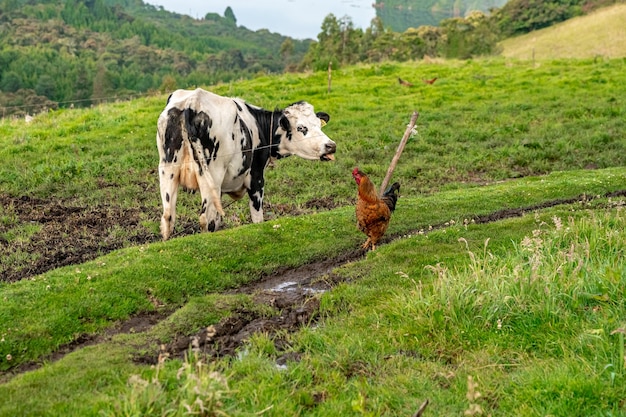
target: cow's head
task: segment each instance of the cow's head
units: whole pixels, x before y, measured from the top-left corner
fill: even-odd
[[[280,129],[284,130],[279,146],[279,153],[281,156],[296,155],[305,159],[314,160],[318,159],[324,161],[333,160],[336,149],[336,144],[322,132],[322,124],[328,122],[330,118],[328,114],[321,112],[315,113],[313,106],[306,102],[299,102],[291,105],[284,110],[279,121]]]

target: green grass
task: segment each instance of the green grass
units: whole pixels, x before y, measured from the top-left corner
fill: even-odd
[[[334,72],[332,93],[326,93],[325,74],[294,74],[214,87],[218,93],[240,96],[268,108],[305,98],[332,117],[325,131],[339,143],[336,163],[311,163],[293,158],[282,160],[266,175],[270,220],[258,225],[232,221],[225,231],[127,247],[86,263],[58,269],[16,283],[0,283],[0,416],[183,415],[186,406],[206,406],[233,416],[346,416],[411,415],[428,398],[426,415],[626,415],[623,351],[624,306],[626,233],[623,198],[600,197],[626,187],[624,136],[626,74],[623,61],[554,61],[535,68],[531,63],[490,60],[431,64],[388,64],[347,68]],[[159,201],[154,148],[155,122],[166,97],[150,97],[126,103],[39,115],[29,126],[18,120],[0,122],[0,192],[6,195],[66,199],[83,206],[105,204],[145,208],[144,222],[158,234]],[[164,359],[154,367],[133,361],[139,355],[156,355],[161,344],[216,323],[243,305],[257,309],[250,296],[223,293],[283,267],[295,267],[357,249],[365,237],[354,227],[354,184],[348,172],[357,164],[380,183],[413,110],[419,110],[418,134],[409,141],[393,178],[402,182],[402,193],[387,236],[397,238],[361,259],[331,271],[344,282],[321,296],[317,323],[285,336],[285,349],[301,357],[282,368],[275,366],[279,352],[267,334],[254,335],[234,357],[197,365],[200,358]],[[85,336],[98,336],[135,314],[156,311],[170,316],[149,331],[116,335],[47,363],[48,355]],[[562,205],[491,223],[475,224],[470,219],[501,210],[532,206],[585,195],[590,201]],[[5,240],[29,239],[37,226],[20,223],[8,207],[0,211],[0,237]],[[407,89],[397,84],[396,76],[415,81],[432,75],[440,78],[435,85]],[[183,216],[195,218],[199,207],[198,196],[185,196],[178,202]],[[331,210],[307,208],[306,202],[329,197],[339,206]],[[45,361],[39,369],[13,376],[10,371],[28,362]],[[227,215],[247,218],[247,202],[228,206]],[[280,216],[280,205],[294,205],[307,215]],[[19,259],[20,253],[3,253],[2,260]],[[281,314],[276,308],[262,313]]]

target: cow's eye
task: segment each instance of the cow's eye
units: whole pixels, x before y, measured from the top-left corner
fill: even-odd
[[[308,131],[308,128],[305,126],[299,125],[296,129],[304,135],[307,135]]]

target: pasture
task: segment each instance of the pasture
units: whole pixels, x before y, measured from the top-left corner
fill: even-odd
[[[624,283],[626,159],[626,60],[561,60],[534,65],[523,61],[496,59],[461,62],[364,65],[333,71],[331,92],[327,92],[326,73],[270,76],[209,88],[222,95],[237,96],[269,109],[305,99],[332,117],[323,131],[337,143],[336,161],[322,164],[293,157],[278,161],[266,174],[265,224],[250,224],[247,198],[231,204],[225,196],[226,226],[216,234],[198,234],[199,195],[180,195],[178,222],[171,241],[159,242],[160,205],[155,140],[156,120],[167,98],[162,95],[81,110],[64,110],[36,116],[32,123],[8,119],[0,122],[0,244],[0,399],[0,415],[180,415],[194,407],[235,416],[260,415],[412,415],[427,398],[426,415],[626,415],[624,373]],[[393,177],[402,183],[401,195],[385,241],[371,254],[358,250],[363,237],[354,224],[355,185],[349,172],[357,165],[379,185],[414,109],[420,112],[416,133],[409,141]],[[276,291],[276,285],[295,281],[293,292]],[[413,82],[412,88],[398,84],[397,77]],[[431,86],[420,81],[439,77]]]

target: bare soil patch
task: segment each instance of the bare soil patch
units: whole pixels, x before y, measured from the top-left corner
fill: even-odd
[[[0,259],[0,280],[12,282],[31,277],[64,266],[83,263],[120,248],[159,241],[161,237],[141,224],[147,218],[161,215],[152,208],[143,207],[125,208],[113,205],[80,206],[71,201],[56,199],[45,200],[25,196],[15,197],[0,194],[0,249],[4,255]],[[312,210],[327,210],[338,207],[337,203],[329,198],[319,198],[306,203],[303,208],[298,208],[295,204],[283,205],[267,205],[265,209],[269,216],[301,215]],[[177,229],[174,236],[194,234],[200,232],[198,220],[181,217],[177,218]],[[18,239],[8,239],[4,237],[13,227],[37,226],[38,230]],[[16,254],[12,258],[6,254]]]
[[[12,197],[0,194],[0,203],[5,221],[0,223],[0,248],[4,254],[21,254],[12,258],[3,257],[0,266],[0,276],[3,281],[16,281],[33,276],[64,266],[83,263],[104,254],[126,246],[156,241],[158,237],[141,225],[142,216],[145,212],[143,208],[126,209],[114,206],[79,207],[69,202],[56,199],[45,200],[28,197]],[[22,238],[9,240],[3,237],[14,225],[37,226],[38,230]]]

